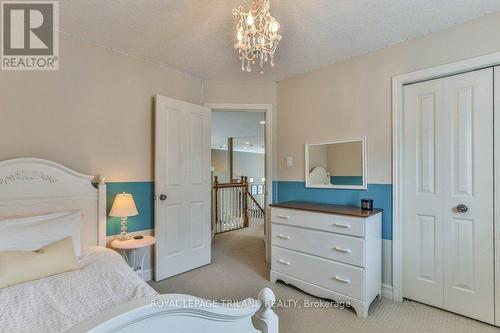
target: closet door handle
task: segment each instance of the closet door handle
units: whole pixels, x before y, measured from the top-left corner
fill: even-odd
[[[465,213],[469,210],[467,206],[464,204],[460,204],[456,206],[457,212],[460,213]]]
[[[280,234],[279,233],[278,237],[284,239],[288,240],[292,238],[291,237],[286,235]]]
[[[290,216],[282,215],[277,215],[278,218],[285,219],[289,220],[290,218]]]
[[[351,250],[349,249],[344,249],[337,246],[336,247],[335,245],[334,250],[345,253],[351,253]]]
[[[346,224],[338,223],[334,223],[333,226],[343,228],[350,228],[350,225]]]
[[[340,282],[346,283],[350,283],[350,280],[348,279],[342,278],[338,276],[335,276],[334,279]]]
[[[284,259],[279,259],[278,262],[285,265],[289,265],[292,264],[288,261],[282,260]]]

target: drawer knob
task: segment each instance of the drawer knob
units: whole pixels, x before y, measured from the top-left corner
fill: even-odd
[[[338,276],[335,276],[334,279],[341,282],[346,283],[350,283],[350,280],[348,279],[342,278]]]
[[[335,245],[334,250],[345,253],[351,253],[351,250],[349,249],[344,249],[337,246],[336,247]]]
[[[285,265],[289,265],[292,264],[288,261],[282,260],[284,259],[279,259],[278,262]]]
[[[346,224],[338,223],[334,223],[333,226],[343,228],[350,228],[350,225]]]
[[[289,220],[290,218],[290,216],[284,215],[278,215],[276,216],[282,219],[286,219]]]
[[[291,238],[291,237],[286,235],[280,234],[279,233],[278,237],[283,239],[290,240]]]

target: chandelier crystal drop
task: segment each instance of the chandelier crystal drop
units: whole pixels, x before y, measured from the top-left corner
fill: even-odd
[[[245,0],[243,5],[240,6],[232,12],[235,19],[236,35],[237,42],[233,46],[238,52],[242,71],[251,72],[252,66],[258,62],[260,69],[260,73],[264,74],[264,65],[269,61],[272,68],[274,65],[274,54],[278,44],[282,37],[278,32],[280,25],[274,17],[270,13],[270,0]]]

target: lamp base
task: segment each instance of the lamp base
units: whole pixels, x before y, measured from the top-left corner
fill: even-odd
[[[130,238],[130,237],[127,233],[127,217],[122,217],[121,220],[121,232],[119,237],[117,238],[121,241],[129,240]]]
[[[131,238],[128,234],[122,235],[120,234],[117,239],[121,241],[123,241],[130,240]]]

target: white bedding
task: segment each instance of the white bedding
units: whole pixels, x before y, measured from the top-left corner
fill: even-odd
[[[31,332],[60,332],[68,329],[85,319],[116,305],[141,297],[157,295],[157,293],[134,272],[127,265],[121,256],[114,251],[101,247],[91,247],[83,250],[79,261],[81,269],[76,271],[61,274],[38,280],[0,289],[0,332]]]

